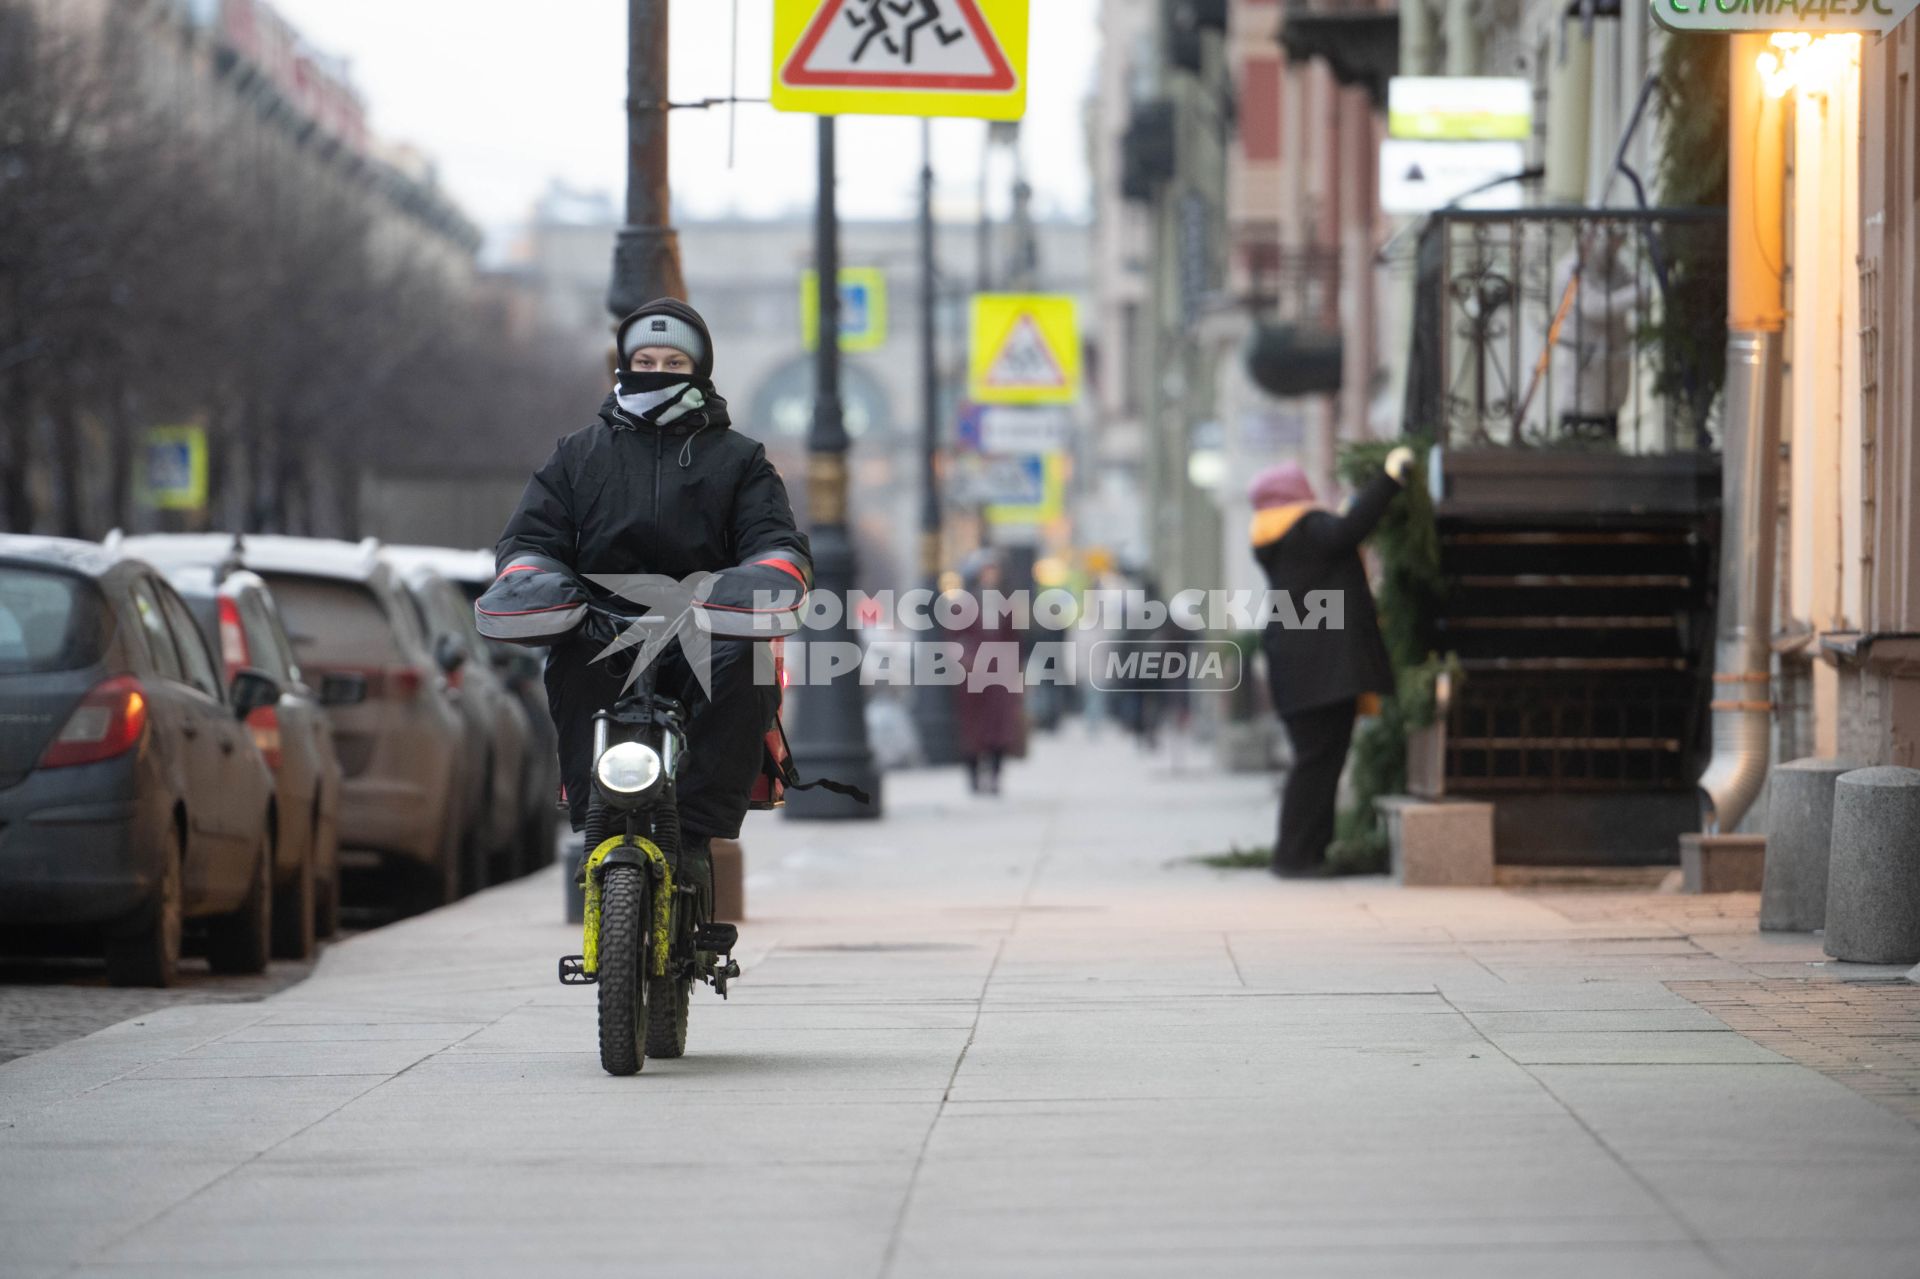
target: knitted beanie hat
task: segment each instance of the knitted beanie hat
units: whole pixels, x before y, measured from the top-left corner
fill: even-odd
[[[619,336],[621,367],[629,366],[635,350],[648,347],[670,348],[684,353],[698,367],[707,360],[707,343],[697,328],[686,320],[672,314],[642,310],[624,321]]]

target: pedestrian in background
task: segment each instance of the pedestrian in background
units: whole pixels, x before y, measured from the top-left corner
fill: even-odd
[[[961,646],[966,681],[954,687],[954,708],[960,751],[968,769],[970,788],[976,794],[998,795],[1003,762],[1008,756],[1021,754],[1024,746],[1023,700],[1020,682],[1023,678],[1018,635],[1005,614],[990,618],[986,615],[984,592],[1001,588],[1001,571],[998,562],[985,557],[972,565],[962,584],[982,607],[970,625],[955,631],[954,638]]]
[[[1274,591],[1287,593],[1296,612],[1305,617],[1309,592],[1330,591],[1341,595],[1343,627],[1290,628],[1270,620],[1262,636],[1272,704],[1286,729],[1294,757],[1284,788],[1271,870],[1282,878],[1311,877],[1325,873],[1325,854],[1334,834],[1338,786],[1362,699],[1372,700],[1395,689],[1394,678],[1359,549],[1401,490],[1413,458],[1404,446],[1389,453],[1384,470],[1359,491],[1343,514],[1320,507],[1305,472],[1292,461],[1262,471],[1251,484],[1253,552]]]

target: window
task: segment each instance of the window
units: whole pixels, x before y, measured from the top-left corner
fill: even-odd
[[[222,699],[222,686],[217,670],[200,630],[183,602],[170,589],[160,588],[157,593],[178,654],[185,681],[216,700]]]
[[[277,630],[272,624],[265,593],[248,588],[240,592],[235,601],[243,632],[246,638],[249,664],[283,684],[289,681],[288,663],[278,641]]]
[[[275,575],[268,580],[297,662],[318,667],[377,667],[403,661],[392,624],[371,587],[363,584],[310,577]]]
[[[132,584],[130,594],[153,665],[153,673],[163,678],[181,682],[184,678],[177,650],[161,611],[154,586],[149,580],[141,579]]]
[[[0,570],[0,674],[39,673],[74,669],[96,662],[104,650],[107,632],[106,612],[98,592],[90,583],[64,573],[9,567]]]
[[[262,613],[267,620],[267,627],[281,666],[291,681],[301,682],[303,678],[278,608],[271,594],[263,594],[259,601]]]

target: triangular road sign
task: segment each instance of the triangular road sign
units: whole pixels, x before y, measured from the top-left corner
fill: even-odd
[[[1006,93],[1016,88],[1019,81],[989,23],[982,17],[976,0],[826,0],[782,69],[780,79],[787,87]]]
[[[1068,389],[1069,381],[1031,313],[1022,313],[1003,340],[985,374],[985,384],[990,388],[1050,391]]]

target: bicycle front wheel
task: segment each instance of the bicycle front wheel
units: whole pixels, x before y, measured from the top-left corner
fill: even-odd
[[[674,1059],[682,1057],[686,1050],[690,1001],[693,978],[669,976],[648,978],[648,1030],[646,1040],[646,1053],[660,1059]]]
[[[613,1075],[633,1075],[644,1067],[648,1024],[648,979],[646,966],[650,921],[647,878],[640,867],[619,864],[605,868],[601,889],[601,918],[598,945],[597,977],[600,1058],[604,1070]]]

